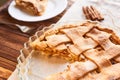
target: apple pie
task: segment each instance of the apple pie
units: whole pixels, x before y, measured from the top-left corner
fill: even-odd
[[[33,42],[30,44],[34,50],[41,51],[39,52],[46,56],[55,56],[66,59],[67,60],[71,62],[68,66],[67,69],[62,72],[53,74],[47,77],[46,80],[120,80],[120,39],[111,29],[105,28],[102,27],[95,22],[92,22],[88,21],[80,24],[69,24],[63,25],[59,27],[50,29],[47,31],[37,39]]]
[[[49,0],[15,0],[16,4],[16,8],[17,7],[23,11],[31,15],[39,16],[43,15],[46,9],[46,8],[48,1]]]

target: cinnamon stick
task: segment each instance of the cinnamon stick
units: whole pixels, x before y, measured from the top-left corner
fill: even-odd
[[[95,7],[91,6],[90,5],[91,8],[97,16],[99,21],[104,20],[104,18],[102,16]]]
[[[95,15],[94,11],[89,7],[87,7],[87,9],[91,17],[91,18],[93,21],[97,19],[97,15]]]
[[[83,12],[87,20],[88,19],[94,21],[96,20],[101,21],[105,19],[103,17],[100,13],[95,7],[91,6],[88,7],[87,5],[86,7],[82,7]]]
[[[86,19],[90,19],[89,20],[91,19],[89,14],[88,13],[87,8],[86,7],[82,7],[82,9],[85,15]]]

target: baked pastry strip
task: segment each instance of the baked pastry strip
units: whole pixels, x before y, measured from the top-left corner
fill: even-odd
[[[95,49],[90,49],[92,50],[89,50],[84,53],[83,53],[87,58],[91,60],[96,64],[98,65],[99,69],[100,70],[107,67],[112,65],[110,61],[106,58],[104,56],[104,51],[99,51]]]
[[[106,68],[103,69],[100,73],[96,74],[87,75],[87,76],[80,79],[78,80],[116,80],[120,79],[120,63],[116,63],[118,64],[115,64]]]
[[[118,57],[115,57],[114,61],[115,59],[115,61],[120,63],[120,56],[116,56]]]
[[[120,45],[117,45],[113,43],[110,39],[110,36],[113,35],[106,32],[101,31],[95,28],[96,29],[92,29],[87,35],[88,36],[95,40],[97,42],[98,42],[101,47],[105,50],[104,55],[105,58],[110,59],[115,57],[119,55],[120,55],[120,51],[119,53],[120,49]],[[113,53],[114,53],[114,54],[113,55]]]
[[[95,70],[97,67],[94,63],[90,61],[85,61],[87,62],[75,62],[70,65],[69,65],[67,70],[63,72],[49,76],[45,79],[48,80],[76,80],[80,78],[80,77],[84,77],[83,76],[91,71]]]
[[[66,43],[71,41],[70,40],[67,36],[62,34],[57,34],[59,35],[55,35],[47,36],[46,38],[46,42],[48,46],[52,48],[62,43]]]

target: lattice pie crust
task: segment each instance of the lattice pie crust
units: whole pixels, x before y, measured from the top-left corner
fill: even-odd
[[[15,0],[16,4],[16,6],[25,12],[26,12],[31,15],[34,15],[39,16],[43,15],[46,9],[46,8],[48,1],[49,0]]]
[[[87,22],[80,24],[72,24],[61,26],[58,28],[53,28],[45,32],[45,33],[32,43],[31,44],[31,45],[35,50],[40,51],[43,55],[52,56],[58,56],[67,60],[71,62],[70,65],[68,65],[67,69],[62,72],[51,75],[45,79],[48,80],[120,80],[120,38],[116,36],[114,32],[111,30],[107,28],[104,28],[99,25],[95,22],[91,22],[87,21]]]

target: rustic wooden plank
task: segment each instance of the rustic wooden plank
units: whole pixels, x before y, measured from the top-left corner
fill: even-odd
[[[18,57],[20,52],[16,50],[6,46],[7,45],[2,45],[1,43],[0,50],[0,57],[4,57],[5,58],[13,61],[16,62],[16,58]]]
[[[11,74],[13,72],[2,67],[0,67],[0,77],[3,78],[5,78],[0,80],[4,80],[6,78],[7,79]]]
[[[12,57],[8,55],[4,52],[5,53],[0,52],[0,57],[2,57],[9,60],[14,62],[17,63],[17,55],[16,57]],[[9,54],[11,54],[10,52]]]
[[[6,65],[4,67],[8,69],[13,70],[17,64],[17,63],[9,60],[5,58],[0,57],[0,64]]]
[[[0,78],[0,80],[6,80],[8,79],[2,78]]]
[[[19,30],[20,29],[15,26],[10,26],[2,24],[0,24],[0,30],[1,30],[7,33],[13,33],[20,36],[29,37],[29,36],[30,35],[26,34],[23,33]],[[1,19],[0,18],[0,20],[1,20]]]
[[[7,35],[7,36],[10,36],[11,38],[13,38],[17,36],[18,39],[20,39],[20,41],[24,42],[26,40],[22,39],[22,38],[26,38],[27,39],[29,36],[28,34],[25,34],[20,31],[19,29],[14,29],[7,26],[5,25],[0,24],[1,26],[0,27],[1,34],[4,34],[5,36]],[[21,37],[23,37],[21,38]]]
[[[11,65],[12,66],[16,66],[16,63],[5,58],[0,57],[0,61]]]
[[[0,44],[3,44],[14,49],[19,50],[23,47],[23,43],[27,41],[29,39],[26,37],[22,36],[12,33],[14,32],[8,31],[6,33],[5,29],[0,27],[0,41],[1,39]],[[9,34],[9,35],[8,36],[8,34]]]
[[[11,65],[4,62],[0,62],[0,67],[2,67],[9,70],[14,71],[16,67],[17,66],[11,66]]]
[[[19,44],[19,42],[17,45],[17,42],[12,42],[5,38],[2,38],[0,35],[0,41],[1,39],[0,44],[4,45],[3,44],[7,46],[8,47],[10,47],[16,50],[19,50],[24,46]]]

